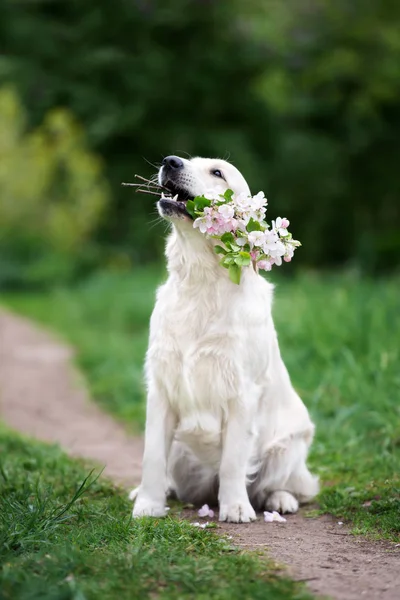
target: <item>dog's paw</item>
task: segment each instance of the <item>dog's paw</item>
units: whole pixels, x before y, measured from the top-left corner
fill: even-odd
[[[137,487],[132,490],[131,491],[128,496],[129,500],[134,501],[138,495],[140,488],[141,487]]]
[[[291,493],[282,490],[273,492],[269,495],[266,501],[266,509],[270,511],[276,511],[281,514],[288,513],[294,513],[298,511],[299,505],[298,501]]]
[[[138,495],[133,509],[132,516],[136,518],[147,516],[156,517],[165,517],[169,508],[165,506],[165,503],[161,503],[147,498],[142,497]]]
[[[221,503],[219,510],[219,521],[224,521],[238,523],[247,523],[256,520],[256,514],[254,510],[249,501],[242,501],[244,502],[230,503]]]

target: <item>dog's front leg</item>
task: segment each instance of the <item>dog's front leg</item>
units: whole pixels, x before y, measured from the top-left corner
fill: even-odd
[[[231,522],[249,522],[256,519],[256,514],[250,503],[246,486],[246,469],[250,450],[251,440],[250,425],[245,410],[241,410],[236,404],[229,412],[223,443],[223,448],[219,474],[220,481],[219,488],[219,520]]]
[[[149,389],[147,404],[147,408],[142,478],[141,484],[137,491],[136,500],[133,511],[133,517],[147,516],[161,517],[166,515],[167,467],[167,461],[174,433],[175,419],[165,396],[159,389]]]

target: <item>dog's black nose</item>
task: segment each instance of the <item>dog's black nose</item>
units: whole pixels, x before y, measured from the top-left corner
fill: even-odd
[[[165,157],[162,163],[164,167],[165,166],[173,170],[178,170],[183,168],[184,164],[182,160],[182,159],[177,156],[171,155],[172,156]]]

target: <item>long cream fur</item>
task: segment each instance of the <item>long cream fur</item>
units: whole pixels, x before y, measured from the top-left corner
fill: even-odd
[[[318,493],[318,480],[308,470],[305,460],[315,431],[307,410],[293,387],[281,357],[271,312],[273,287],[250,267],[244,268],[240,285],[233,285],[213,249],[212,242],[199,232],[187,216],[167,212],[159,206],[160,214],[170,220],[172,225],[166,248],[169,278],[159,289],[150,325],[150,336],[145,369],[148,394],[142,485],[130,496],[136,498],[133,516],[165,516],[167,492],[174,492],[179,499],[197,504],[219,501],[219,517],[221,521],[248,522],[256,518],[255,509],[267,509],[283,512],[296,512],[300,503],[309,500]],[[179,174],[179,185],[194,196],[216,187],[222,191],[230,187],[235,193],[250,193],[247,183],[237,169],[225,161],[199,158],[183,160],[184,166]],[[222,172],[224,180],[213,175],[215,168]]]

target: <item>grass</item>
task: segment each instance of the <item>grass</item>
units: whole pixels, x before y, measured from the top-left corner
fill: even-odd
[[[400,281],[398,277],[377,282],[344,275],[320,276],[304,274],[295,280],[278,280],[274,313],[283,356],[295,385],[309,408],[318,428],[310,459],[312,466],[320,475],[325,486],[319,498],[320,509],[352,522],[354,531],[397,540],[400,532],[400,397],[399,340],[400,322],[399,297]],[[144,394],[142,384],[142,363],[147,341],[148,320],[152,309],[156,284],[162,277],[160,270],[137,270],[133,275],[100,275],[73,290],[60,290],[45,296],[20,295],[6,299],[15,309],[52,327],[77,347],[79,363],[88,378],[94,397],[106,408],[133,428],[144,423]]]
[[[187,522],[172,518],[131,520],[128,516],[131,508],[125,494],[107,482],[89,473],[83,464],[67,458],[59,449],[28,440],[0,426],[0,600],[7,600],[122,600],[171,599],[220,600],[243,599],[306,600],[310,598],[301,587],[286,579],[277,577],[271,564],[257,556],[241,553],[230,545],[229,540],[216,536],[210,531],[195,528]]]

